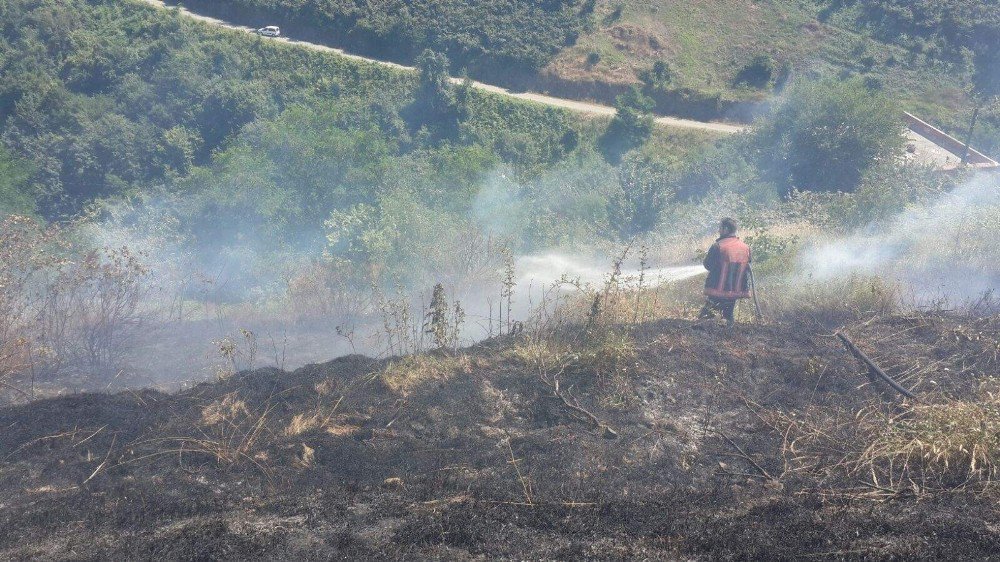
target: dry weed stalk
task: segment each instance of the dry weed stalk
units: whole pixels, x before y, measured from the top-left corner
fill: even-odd
[[[227,363],[225,370],[220,370],[218,374],[220,379],[226,379],[241,371],[254,369],[258,351],[258,343],[256,334],[251,330],[239,328],[239,337],[233,336],[227,336],[219,340],[212,340],[220,355]]]
[[[532,486],[531,481],[522,472],[518,464],[521,461],[515,457],[511,442],[511,436],[505,430],[506,438],[503,442],[506,446],[510,460],[508,461],[513,467],[518,480],[522,488],[522,492],[524,496],[526,505],[530,506],[534,505]]]
[[[434,286],[428,311],[425,315],[424,333],[430,334],[433,339],[435,349],[440,350],[451,349],[453,353],[458,351],[462,327],[465,320],[465,312],[458,300],[449,306],[443,285],[439,283]]]
[[[515,262],[513,253],[509,246],[503,246],[500,250],[503,266],[503,273],[500,297],[499,317],[498,320],[500,337],[505,334],[504,329],[506,326],[506,333],[511,334],[513,327],[512,312],[514,289],[516,285],[515,270]],[[504,322],[504,304],[506,304],[506,325]]]
[[[391,356],[400,356],[420,352],[423,348],[423,338],[424,332],[421,328],[421,316],[417,315],[415,320],[411,310],[410,299],[405,296],[401,286],[397,286],[395,298],[387,298],[375,280],[371,285],[375,306],[381,317],[383,330],[381,335],[385,335],[385,354]]]

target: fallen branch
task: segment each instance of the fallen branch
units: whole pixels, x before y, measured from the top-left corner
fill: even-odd
[[[540,380],[552,391],[553,395],[561,401],[565,407],[574,413],[588,421],[597,429],[601,430],[603,437],[610,439],[617,439],[618,433],[602,421],[595,415],[578,404],[575,399],[570,400],[559,386],[558,376],[554,377],[552,382],[545,377],[540,375]]]
[[[80,484],[81,487],[86,484],[94,478],[107,464],[110,458],[115,445],[117,440],[117,433],[113,437],[112,442],[104,459],[92,473],[91,473],[89,477]]]
[[[902,386],[886,373],[870,358],[861,350],[857,347],[851,339],[842,332],[837,332],[836,335],[853,355],[867,366],[870,374],[874,375],[880,379],[903,396],[911,399],[918,400],[914,394]]]
[[[714,431],[732,446],[739,453],[739,457],[745,460],[758,470],[762,476],[771,481],[776,481],[776,479],[771,475],[758,463],[753,459],[735,442],[726,435],[720,431]]]
[[[0,381],[0,387],[8,389],[21,395],[28,400],[33,400],[33,396],[27,392],[11,384],[7,383],[3,381]]]

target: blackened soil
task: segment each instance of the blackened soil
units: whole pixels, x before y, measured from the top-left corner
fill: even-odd
[[[514,342],[497,341],[464,351],[447,376],[429,377],[402,394],[378,377],[386,364],[355,355],[289,372],[262,369],[172,395],[149,391],[78,395],[0,409],[0,559],[556,559],[825,559],[991,558],[1000,554],[1000,512],[995,494],[985,491],[873,497],[857,492],[858,484],[809,469],[791,470],[781,434],[761,419],[768,412],[791,416],[808,408],[850,408],[882,396],[830,332],[798,326],[745,326],[734,330],[715,324],[667,321],[636,328],[637,354],[618,363],[615,378],[603,367],[569,361],[561,376],[561,388],[618,434],[615,440],[567,407],[539,380],[537,365],[509,351]],[[997,369],[987,352],[1000,333],[996,323],[925,315],[889,318],[851,328],[853,338],[895,374],[936,362],[934,382],[911,380],[918,392],[968,392]]]

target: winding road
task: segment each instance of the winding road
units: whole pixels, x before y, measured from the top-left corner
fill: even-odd
[[[495,94],[592,115],[612,116],[617,111],[612,107],[593,103],[561,98],[530,92],[516,92],[494,85],[473,81],[472,86],[477,89]],[[407,71],[415,71],[415,68],[391,62],[361,56],[347,52],[342,49],[320,44],[280,37],[268,39],[303,48],[335,54],[343,57]],[[745,130],[744,126],[660,116],[655,118],[655,122],[662,126],[691,129],[727,134],[732,134]],[[167,6],[162,0],[136,0],[163,10],[176,10],[184,16],[211,25],[248,33],[255,34],[254,29],[193,12],[183,7]],[[456,84],[462,81],[458,78],[450,78]]]

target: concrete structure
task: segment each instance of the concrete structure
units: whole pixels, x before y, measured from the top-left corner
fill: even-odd
[[[907,127],[907,157],[917,163],[933,165],[937,170],[948,171],[955,170],[961,168],[961,159],[966,145],[953,137],[911,114],[903,112]],[[969,148],[966,166],[971,169],[994,170],[1000,170],[1000,163],[972,148]]]

